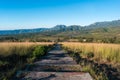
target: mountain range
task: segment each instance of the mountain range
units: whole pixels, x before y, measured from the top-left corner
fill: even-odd
[[[0,30],[0,35],[10,35],[17,34],[32,33],[36,33],[51,32],[56,31],[60,32],[71,31],[83,31],[93,29],[99,28],[114,27],[120,27],[120,20],[113,20],[115,21],[110,21],[98,22],[91,24],[87,26],[73,25],[69,26],[63,25],[57,25],[51,28],[43,28],[29,29],[25,29],[11,30]]]

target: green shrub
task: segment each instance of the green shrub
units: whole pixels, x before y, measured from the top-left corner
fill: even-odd
[[[43,46],[37,46],[33,52],[32,57],[38,58],[44,55],[45,53],[45,47]]]

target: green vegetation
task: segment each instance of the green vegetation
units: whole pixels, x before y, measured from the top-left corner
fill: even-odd
[[[120,27],[108,27],[102,28],[104,27],[97,27],[99,28],[88,29],[84,30],[86,29],[75,29],[61,30],[51,31],[39,33],[30,33],[15,35],[8,35],[0,36],[0,42],[23,42],[27,41],[32,42],[46,42],[59,41],[63,42],[64,41],[85,42],[90,42],[105,43],[120,43]],[[73,27],[74,29],[74,26]]]
[[[119,64],[120,66],[120,44],[119,46],[120,40],[120,20],[117,21],[107,22],[96,23],[88,26],[84,26],[71,25],[73,26],[58,25],[52,28],[48,29],[43,29],[40,33],[41,29],[35,29],[35,33],[34,30],[27,30],[29,31],[24,33],[24,29],[22,34],[19,34],[20,29],[16,34],[16,31],[15,31],[15,34],[11,34],[14,33],[14,31],[9,31],[12,33],[8,35],[6,35],[7,33],[2,32],[1,34],[5,34],[4,35],[0,35],[0,80],[2,79],[6,80],[11,78],[12,75],[19,69],[24,68],[25,65],[29,63],[29,64],[40,58],[40,57],[45,55],[49,49],[49,44],[47,43],[45,43],[45,45],[38,44],[36,43],[43,42],[62,42],[63,46],[69,50],[75,52],[72,54],[69,55],[75,56],[75,54],[74,53],[79,53],[78,57],[80,57],[77,59],[86,58],[87,60],[91,60],[99,64],[106,64],[105,66],[111,65],[116,68],[120,71]],[[98,80],[107,80],[106,75],[104,75],[99,69],[100,74],[98,73],[96,68],[95,69],[93,68],[97,66],[92,67],[92,65],[91,65],[87,64],[89,65],[84,65],[84,71],[88,71]],[[86,63],[87,62],[80,63],[83,63],[79,65],[81,65]],[[14,42],[14,45],[10,43],[11,42]],[[32,44],[28,45],[28,43],[31,43],[32,41]],[[95,75],[97,72],[98,74],[99,75]],[[24,45],[24,42],[28,42],[26,43]],[[9,42],[10,44],[8,45]]]
[[[89,42],[106,43],[120,43],[120,20],[113,20],[115,21],[101,22],[97,22],[93,24],[87,26],[73,25],[69,26],[63,25],[56,25],[55,27],[51,28],[45,28],[31,29],[25,30],[27,29],[23,30],[25,29],[19,30],[4,30],[0,31],[0,42],[27,42],[25,41],[32,42],[46,42],[59,41],[63,42],[64,41],[85,42]]]
[[[50,48],[50,45],[31,45],[23,44],[25,45],[17,44],[6,46],[4,43],[4,46],[0,47],[0,52],[1,50],[0,55],[0,80],[10,80],[13,76],[16,71],[20,69],[24,69],[25,66],[29,63],[29,64],[33,62],[37,59],[39,59],[44,55],[45,55]],[[6,44],[8,45],[7,42]]]

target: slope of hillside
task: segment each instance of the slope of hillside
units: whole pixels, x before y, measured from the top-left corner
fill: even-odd
[[[93,24],[88,25],[87,27],[92,28],[98,27],[96,28],[101,27],[115,27],[120,26],[120,20],[115,20],[113,21],[109,21],[101,22],[97,22]]]
[[[68,41],[72,39],[72,41],[76,41],[85,42],[83,41],[90,42],[97,42],[114,43],[120,43],[120,20],[116,21],[106,22],[104,22],[93,24],[92,24],[88,26],[83,26],[85,27],[77,25],[68,26],[62,25],[58,25],[52,28],[48,28],[32,29],[24,30],[23,28],[23,30],[5,31],[0,31],[0,41],[33,41],[31,42],[36,41],[34,42],[39,41]]]
[[[69,26],[63,25],[56,25],[55,27],[49,28],[45,28],[31,29],[25,29],[11,30],[0,30],[0,35],[5,35],[16,34],[31,33],[37,33],[41,32],[39,33],[47,31],[48,32],[56,31],[60,32],[69,31],[83,31],[97,28],[113,27],[117,27],[120,26],[120,20],[114,20],[116,21],[111,21],[101,22],[97,22],[93,24],[87,26],[73,25]]]
[[[0,35],[4,35],[17,34],[30,33],[42,32],[48,30],[48,28],[39,28],[37,29],[24,29],[12,30],[0,30]]]

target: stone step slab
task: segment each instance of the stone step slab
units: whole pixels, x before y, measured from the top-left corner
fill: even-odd
[[[42,65],[34,65],[30,66],[29,71],[51,71],[64,72],[73,72],[74,71],[75,72],[82,71],[82,69],[80,65],[58,65],[60,64],[56,65],[51,65],[53,64],[49,65],[51,64],[47,65],[48,64],[44,65],[40,64]]]
[[[89,73],[79,72],[39,72],[33,71],[30,71],[26,72],[22,72],[21,75],[22,75],[21,78],[18,79],[22,80],[93,80]]]

